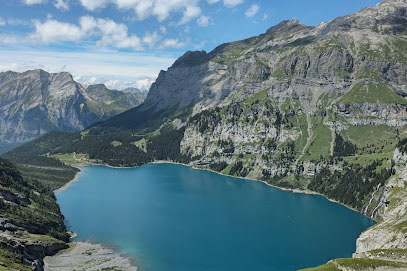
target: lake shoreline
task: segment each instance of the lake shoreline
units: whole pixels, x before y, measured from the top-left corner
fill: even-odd
[[[62,192],[67,189],[74,183],[77,181],[78,181],[80,174],[82,173],[84,169],[77,166],[69,165],[76,168],[79,170],[77,173],[76,173],[74,178],[70,181],[65,184],[61,187],[55,190],[54,189],[54,194]]]
[[[260,182],[270,187],[278,189],[282,191],[290,192],[300,194],[312,195],[316,195],[321,196],[330,201],[341,205],[368,218],[376,222],[377,222],[354,208],[345,204],[330,198],[323,194],[314,191],[301,189],[293,189],[280,187],[266,182],[266,181],[244,177],[239,177],[222,173],[217,171],[206,168],[202,168],[188,164],[178,162],[163,160],[156,160],[139,166],[129,167],[112,166],[104,163],[99,163],[87,162],[80,166],[86,167],[87,166],[104,166],[115,169],[125,169],[138,168],[144,165],[151,164],[169,164],[182,165],[194,169],[198,170],[202,170],[212,172],[223,176],[237,178],[251,181]],[[69,187],[72,183],[76,181],[81,171],[77,173],[74,179],[65,185],[61,188],[55,191],[59,192],[64,190]],[[74,165],[70,165],[77,168],[80,170],[82,170],[78,165]]]
[[[138,267],[133,264],[131,257],[119,253],[117,249],[105,244],[69,240],[69,244],[70,248],[59,251],[55,256],[48,256],[44,258],[45,267],[44,271],[76,271],[79,266],[83,267],[84,264],[88,264],[87,268],[106,268],[106,270],[115,270],[115,268],[121,268],[122,271],[135,271],[139,270]],[[90,166],[97,166],[97,164],[90,165],[85,165],[81,166],[75,165],[70,165],[80,170],[76,173],[74,178],[63,186],[55,190],[54,189],[54,194],[60,193],[68,189],[73,184],[78,181],[80,176],[85,170],[83,167]],[[107,262],[101,266],[97,266],[97,261],[103,257]],[[71,232],[71,239],[77,237],[77,233]],[[87,253],[92,250],[91,254]]]
[[[235,180],[229,180],[228,182],[244,183],[244,181],[253,181],[260,182],[270,187],[276,188],[279,190],[298,194],[302,194],[317,195],[321,196],[326,199],[328,198],[323,195],[321,195],[315,192],[311,191],[296,189],[289,189],[278,187],[261,180],[248,178],[244,178],[232,176],[214,171],[214,170],[198,167],[200,166],[190,165],[169,161],[158,160],[148,163],[141,166],[131,167],[115,167],[107,165],[99,164],[87,165],[95,167],[94,169],[89,168],[87,170],[84,166],[80,166],[79,171],[73,180],[57,191],[59,192],[63,191],[67,189],[79,179],[81,173],[87,172],[89,170],[89,172],[82,176],[86,176],[85,179],[93,178],[89,174],[95,170],[102,172],[109,170],[107,168],[118,169],[135,169],[143,166],[149,164],[153,165],[156,164],[167,164],[167,167],[163,167],[163,169],[172,168],[168,165],[172,164],[182,166],[177,169],[182,171],[191,173],[188,169],[199,170],[204,170],[215,174],[219,177],[208,175],[200,175],[198,172],[198,176],[205,176],[205,178],[209,180],[213,178],[217,180],[217,178],[222,179],[220,176],[222,176],[240,179],[240,182]],[[139,172],[139,171],[134,171],[128,170],[130,171],[118,171],[114,174],[119,174],[124,175],[131,174],[131,172]],[[109,250],[109,244],[104,244],[100,243],[94,245],[99,245]],[[359,212],[342,204],[340,204],[348,209],[360,214]],[[75,269],[62,269],[62,271],[72,271]],[[150,169],[147,168],[147,171],[157,169],[154,167],[150,167]],[[58,263],[57,259],[55,258],[53,263]],[[313,200],[323,201],[322,197],[321,199],[315,199]],[[330,202],[339,203],[332,200],[328,199]],[[99,169],[95,169],[98,166],[103,167]],[[51,271],[57,270],[59,269],[48,269]],[[263,188],[264,193],[267,193],[267,188],[265,191]],[[271,189],[270,193],[275,193],[278,191],[273,192]],[[116,248],[115,252],[120,255]],[[72,242],[71,244],[76,244],[76,242]],[[290,207],[290,204],[285,204]],[[186,167],[183,170],[182,167]],[[312,198],[308,199],[312,201]],[[301,211],[301,208],[297,209]],[[75,260],[71,261],[75,263]],[[106,169],[103,170],[104,166]],[[145,171],[140,171],[141,173]],[[137,270],[136,268],[132,270]],[[295,205],[293,208],[295,209]],[[89,190],[90,188],[86,189]],[[354,252],[354,250],[351,251]]]
[[[140,269],[132,263],[132,259],[125,255],[120,254],[115,248],[102,244],[96,244],[88,242],[70,242],[70,248],[61,251],[57,254],[53,256],[48,256],[44,258],[45,267],[44,271],[73,271],[81,269],[82,270],[111,270],[136,271]]]
[[[244,177],[239,177],[231,175],[226,174],[209,169],[205,168],[201,168],[182,163],[162,160],[164,161],[157,160],[159,161],[154,161],[146,164],[171,164],[182,165],[196,170],[200,170],[207,171],[218,174],[223,176],[241,179],[251,181],[259,182],[282,191],[290,192],[298,194],[315,195],[321,196],[330,201],[341,205],[353,211],[363,215],[366,217],[368,217],[361,213],[356,209],[333,199],[328,198],[326,195],[313,191],[309,190],[297,189],[293,189],[280,187],[266,182],[266,181]],[[111,167],[114,168],[121,168],[119,167]],[[371,219],[370,217],[367,218]],[[138,167],[133,167],[136,168]]]

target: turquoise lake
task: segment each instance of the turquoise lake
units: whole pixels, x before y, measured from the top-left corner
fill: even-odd
[[[118,251],[131,257],[140,270],[152,271],[249,270],[290,271],[322,264],[333,258],[350,257],[356,248],[356,240],[360,233],[375,222],[338,204],[328,201],[322,196],[299,194],[279,190],[258,182],[223,176],[212,172],[193,169],[185,166],[169,164],[149,164],[138,168],[128,169],[115,169],[102,166],[84,167],[79,179],[65,190],[56,194],[69,229],[78,234],[77,240],[100,243],[115,247]]]

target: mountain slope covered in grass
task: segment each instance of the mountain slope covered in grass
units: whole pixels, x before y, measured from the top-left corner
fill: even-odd
[[[0,270],[43,270],[43,257],[53,255],[60,250],[68,247],[67,243],[69,238],[64,222],[64,218],[57,203],[53,191],[46,185],[37,179],[29,176],[23,176],[13,164],[4,159],[0,159]],[[63,169],[55,167],[61,171]],[[54,179],[59,179],[55,175]],[[54,164],[58,164],[57,160]]]

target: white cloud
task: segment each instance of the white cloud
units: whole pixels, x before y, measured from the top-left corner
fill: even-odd
[[[153,82],[154,84],[155,80],[154,78],[143,78],[136,81],[136,88],[143,90],[148,90],[152,84]]]
[[[167,30],[165,26],[160,26],[160,29],[161,33],[166,34]]]
[[[184,29],[184,33],[187,35],[189,35],[191,31],[190,27],[188,24]]]
[[[0,44],[21,44],[29,44],[33,45],[40,44],[44,45],[67,42],[71,42],[83,44],[95,44],[99,47],[111,47],[119,49],[131,49],[137,51],[143,51],[145,47],[161,49],[168,48],[181,48],[191,43],[188,41],[180,41],[179,39],[171,38],[165,39],[159,44],[163,37],[159,35],[158,30],[153,32],[148,32],[141,38],[134,34],[130,34],[126,25],[121,23],[117,23],[110,19],[95,18],[91,16],[84,16],[79,19],[79,24],[66,23],[51,18],[43,22],[37,20],[33,21],[34,25],[34,31],[24,36],[8,34],[0,34]],[[185,28],[185,33],[188,34],[191,28],[187,25]],[[166,27],[161,27],[159,31],[166,32]]]
[[[227,7],[232,8],[243,3],[245,1],[243,0],[223,0],[223,4]],[[207,0],[208,3],[211,4],[217,3],[221,1],[222,0]]]
[[[264,17],[261,19],[266,20],[268,19],[268,15],[266,12],[263,16]]]
[[[46,3],[48,1],[46,0],[23,0],[23,3],[27,5],[42,4]]]
[[[56,0],[54,4],[56,8],[57,8],[63,11],[68,11],[69,9],[70,8],[67,0]]]
[[[201,10],[199,7],[195,6],[188,6],[185,11],[182,18],[178,24],[179,25],[185,24],[186,23],[197,17],[201,14]]]
[[[103,82],[97,82],[104,84],[107,88],[116,90],[120,90],[125,88],[128,87],[129,82],[124,82],[120,80],[114,79],[111,79],[107,80],[98,80]]]
[[[152,84],[155,80],[155,78],[151,78],[129,79],[130,78],[117,79],[117,77],[96,77],[94,76],[89,78],[85,76],[79,76],[74,78],[75,81],[79,82],[84,85],[103,84],[109,89],[118,90],[122,90],[128,88],[137,88],[143,91],[148,91]]]
[[[83,32],[88,33],[90,33],[93,29],[97,27],[97,22],[94,17],[90,16],[84,16],[80,18],[79,23],[81,28]]]
[[[203,15],[197,19],[197,22],[200,27],[206,27],[208,26],[210,22],[210,18],[206,16]]]
[[[255,16],[258,12],[260,8],[257,4],[253,4],[245,13],[246,18],[247,17],[251,17]]]
[[[22,19],[14,18],[13,19],[12,17],[7,19],[7,24],[12,25],[23,25],[25,26],[30,25],[30,21]]]
[[[2,26],[6,25],[6,21],[0,17],[0,26]]]
[[[11,45],[19,43],[21,43],[25,42],[26,39],[24,37],[16,36],[18,35],[2,34],[0,32],[0,44]]]
[[[180,24],[186,23],[200,15],[201,11],[198,5],[199,0],[80,0],[83,6],[88,10],[92,11],[106,7],[110,3],[116,5],[117,8],[125,10],[129,9],[133,9],[138,20],[143,20],[152,17],[156,17],[160,22],[165,20],[173,13],[182,13],[182,18],[179,23]]]
[[[102,50],[78,52],[65,52],[36,50],[24,48],[15,48],[11,49],[0,49],[0,71],[15,70],[13,71],[22,72],[31,69],[36,69],[41,68],[49,72],[57,72],[66,71],[72,73],[75,79],[84,84],[105,83],[109,88],[116,89],[122,89],[128,87],[136,87],[144,90],[148,89],[151,84],[159,74],[160,70],[164,70],[173,64],[175,58],[165,54],[157,55],[149,55],[145,53],[122,53],[110,50]]]
[[[94,76],[75,76],[74,80],[86,86],[91,85],[100,84],[104,84],[107,88],[115,90],[121,90],[133,87],[145,91],[149,90],[150,86],[156,80],[153,78],[147,78],[137,79],[123,78],[119,79],[114,76],[104,76],[100,77]]]
[[[243,0],[224,0],[224,4],[226,7],[230,7],[231,8],[241,4],[245,1]]]
[[[104,8],[109,2],[109,0],[80,0],[82,5],[87,9],[91,11],[93,11],[97,9]]]
[[[81,40],[86,34],[81,28],[73,24],[60,22],[56,20],[52,19],[42,23],[39,21],[34,21],[35,28],[35,32],[31,35],[31,39],[36,42],[45,43],[52,43],[68,41],[72,41],[77,42]]]
[[[61,22],[51,19],[43,23],[35,20],[35,31],[30,35],[30,39],[35,42],[49,44],[49,43],[68,42],[78,42],[86,38],[96,37],[96,44],[100,46],[112,46],[118,48],[126,49],[143,50],[141,39],[135,35],[129,35],[127,26],[124,24],[117,23],[109,19],[96,19],[90,16],[85,16],[80,18],[79,25]]]
[[[159,41],[161,37],[156,33],[158,32],[152,32],[154,33],[147,32],[143,38],[143,43],[147,44],[149,48],[153,48],[158,41]]]
[[[128,30],[126,25],[122,24],[118,24],[113,21],[109,19],[108,20],[104,19],[97,19],[96,23],[96,27],[95,29],[102,38],[96,43],[101,46],[108,46],[110,45],[119,48],[123,48],[123,49],[127,48],[137,50],[143,50],[140,38],[135,35],[128,35]]]
[[[141,20],[145,19],[151,15],[153,7],[154,1],[155,0],[110,0],[114,3],[121,9],[133,9],[137,16],[139,20]]]
[[[170,48],[180,48],[184,46],[185,46],[186,43],[181,41],[178,40],[180,39],[165,39],[161,44],[159,48],[159,49]]]

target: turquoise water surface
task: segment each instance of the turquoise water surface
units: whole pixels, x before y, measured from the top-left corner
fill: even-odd
[[[291,193],[272,188],[262,183],[223,176],[207,171],[195,170],[185,166],[169,164],[149,164],[135,169],[115,169],[102,166],[84,167],[78,181],[62,192],[57,193],[57,198],[69,228],[78,234],[77,240],[97,242],[116,247],[120,252],[130,256],[141,270],[157,271],[244,270],[290,271],[322,264],[333,258],[350,257],[355,250],[355,242],[360,233],[373,224],[371,220],[338,204],[331,202],[320,196]]]

